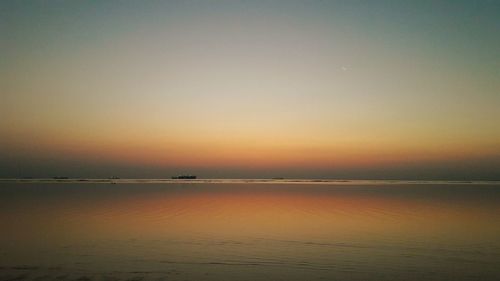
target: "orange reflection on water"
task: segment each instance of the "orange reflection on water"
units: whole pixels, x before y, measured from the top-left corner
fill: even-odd
[[[451,239],[472,239],[478,236],[493,236],[499,233],[500,228],[495,223],[495,215],[476,205],[458,205],[454,202],[435,201],[419,198],[390,196],[378,194],[341,192],[333,193],[323,192],[291,191],[256,188],[240,190],[230,188],[210,191],[210,187],[204,188],[189,187],[189,192],[161,192],[131,196],[117,200],[95,202],[90,206],[83,205],[81,209],[72,211],[67,220],[77,220],[73,230],[90,234],[149,238],[154,239],[199,236],[224,237],[279,237],[289,239],[328,240],[337,238],[362,239],[382,238],[395,239],[409,235],[421,237],[439,237],[444,240]],[[468,234],[462,235],[466,229]]]
[[[356,280],[369,280],[372,275],[382,272],[385,277],[412,274],[417,270],[424,272],[446,269],[437,280],[457,280],[456,276],[481,273],[486,276],[498,276],[498,256],[500,229],[497,216],[500,211],[498,186],[435,184],[386,184],[357,185],[273,184],[242,183],[166,184],[141,183],[135,184],[66,184],[17,185],[0,189],[0,225],[2,232],[0,243],[4,252],[2,264],[15,268],[19,265],[36,265],[39,269],[57,266],[80,272],[122,272],[130,274],[144,273],[162,275],[174,269],[197,275],[193,280],[204,280],[205,273],[219,274],[213,280],[238,280],[241,272],[262,275],[257,280],[267,280],[270,273],[281,276],[286,274],[286,280],[310,280],[299,273],[325,280],[350,280],[349,276],[356,274]],[[340,274],[347,278],[337,278]],[[393,280],[412,280],[406,278]]]

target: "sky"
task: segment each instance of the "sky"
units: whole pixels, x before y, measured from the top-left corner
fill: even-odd
[[[213,1],[1,1],[0,7],[0,177],[45,177],[60,176],[83,177],[168,177],[187,172],[206,178],[261,178],[274,177],[303,178],[500,180],[500,1]]]

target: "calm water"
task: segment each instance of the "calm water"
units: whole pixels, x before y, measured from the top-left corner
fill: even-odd
[[[383,183],[379,182],[295,183],[188,183],[45,183],[35,181],[31,183],[0,182],[0,280],[285,280],[500,280],[500,184]]]

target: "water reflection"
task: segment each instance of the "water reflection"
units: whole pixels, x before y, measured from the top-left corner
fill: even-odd
[[[71,279],[134,278],[180,280],[314,280],[339,278],[343,280],[459,280],[495,280],[500,274],[496,266],[500,261],[500,225],[498,219],[500,208],[500,187],[495,185],[411,184],[392,185],[230,184],[79,184],[26,184],[4,183],[0,187],[0,227],[4,230],[0,238],[0,270],[5,278],[35,279],[39,277]]]

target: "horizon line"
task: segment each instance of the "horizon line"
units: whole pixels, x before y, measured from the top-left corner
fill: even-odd
[[[372,183],[391,183],[402,184],[406,183],[413,184],[427,184],[431,183],[442,184],[487,184],[489,183],[496,184],[500,183],[500,180],[458,180],[436,179],[431,180],[419,179],[336,179],[314,178],[208,178],[186,179],[158,178],[69,178],[0,178],[0,182],[5,182],[34,183],[38,182],[51,183],[286,183],[305,183],[328,184],[338,184],[361,183],[369,184]]]

